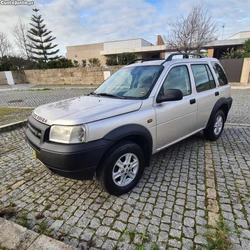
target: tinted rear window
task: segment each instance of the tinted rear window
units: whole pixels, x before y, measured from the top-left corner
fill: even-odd
[[[226,76],[222,68],[218,63],[214,62],[212,62],[213,68],[216,74],[217,78],[219,82],[219,85],[222,86],[228,84],[228,81]]]

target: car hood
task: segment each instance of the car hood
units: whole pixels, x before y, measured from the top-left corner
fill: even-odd
[[[135,111],[141,107],[142,101],[138,100],[119,99],[102,97],[88,96],[81,96],[52,103],[44,105],[38,107],[33,111],[32,116],[37,120],[43,123],[50,125],[56,124],[65,125],[74,125],[92,122],[95,121]]]

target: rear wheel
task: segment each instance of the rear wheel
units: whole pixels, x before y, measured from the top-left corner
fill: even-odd
[[[207,139],[213,141],[217,140],[220,137],[224,127],[225,119],[225,115],[223,111],[219,109],[212,119],[211,123],[208,128],[204,130],[204,134]]]
[[[97,178],[104,189],[111,194],[116,195],[121,195],[128,192],[134,188],[140,179],[145,165],[145,157],[143,152],[139,145],[133,142],[127,141],[123,141],[110,149],[106,154],[101,164],[98,169],[97,174]]]

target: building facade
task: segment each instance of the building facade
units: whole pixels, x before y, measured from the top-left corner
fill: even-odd
[[[87,61],[91,58],[98,58],[103,66],[106,65],[106,59],[110,56],[118,55],[124,53],[135,53],[137,58],[165,58],[166,46],[161,36],[158,35],[156,45],[155,45],[141,38],[135,39],[115,41],[93,44],[80,45],[72,46],[66,46],[67,52],[66,57],[69,59],[78,61],[78,63],[82,64],[82,59]]]
[[[224,40],[215,40],[213,41],[205,47],[208,51],[208,57],[213,57],[219,59],[222,57],[223,53],[225,53],[233,49],[236,51],[240,51],[243,49],[243,45],[246,40],[250,38],[250,31],[242,31],[244,32],[240,32]]]

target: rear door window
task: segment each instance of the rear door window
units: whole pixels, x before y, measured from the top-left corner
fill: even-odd
[[[197,92],[201,92],[204,91],[209,90],[216,87],[216,85],[210,69],[207,64],[199,64],[197,65],[191,65],[192,70],[195,81],[196,88]]]

